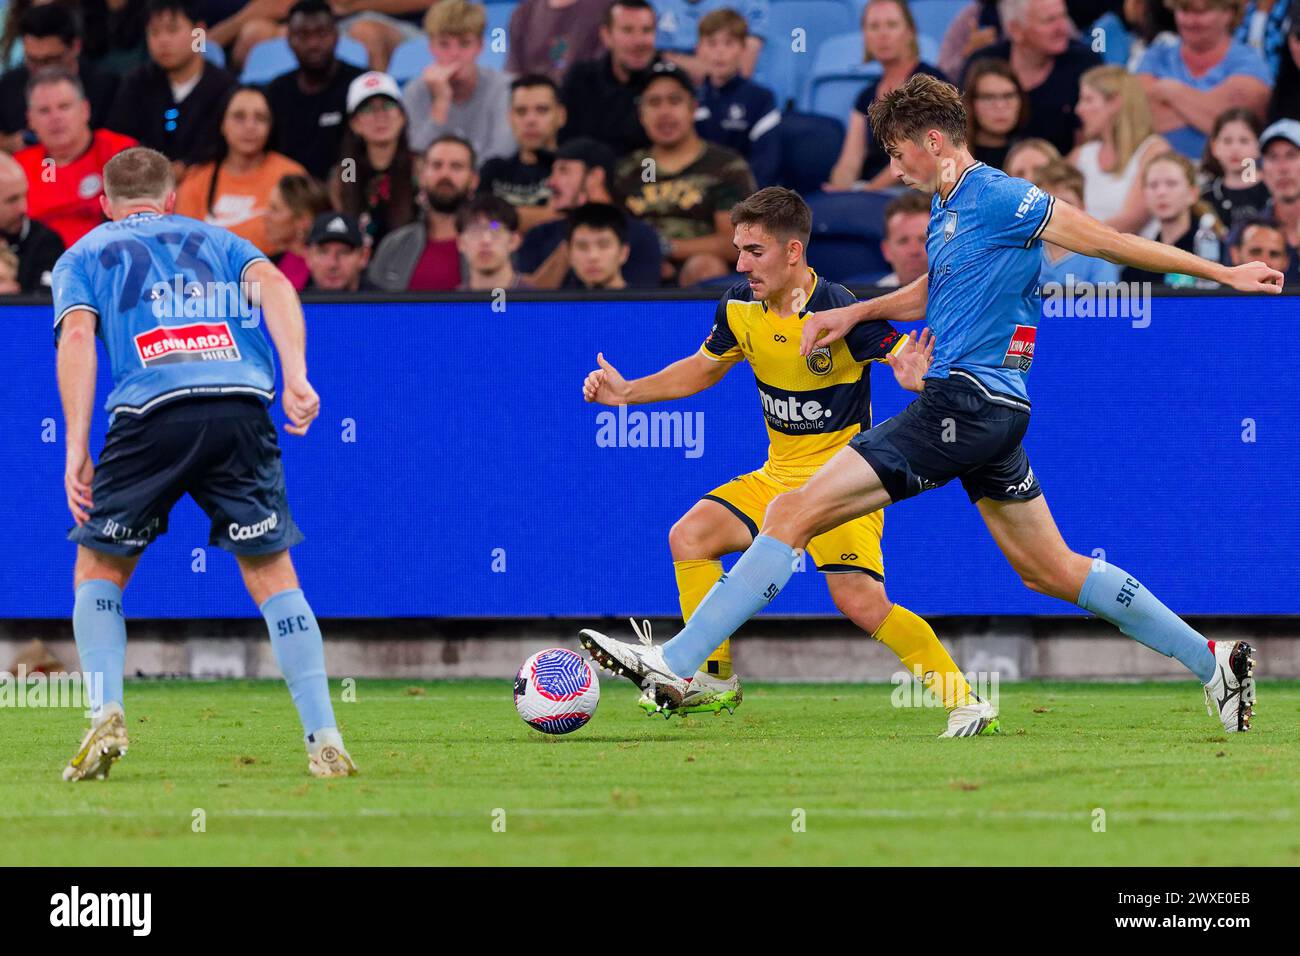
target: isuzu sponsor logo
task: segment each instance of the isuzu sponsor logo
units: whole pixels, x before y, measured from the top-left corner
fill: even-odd
[[[182,326],[161,326],[136,335],[134,340],[140,360],[146,366],[195,361],[239,361],[241,356],[227,322],[215,323],[198,323]]]
[[[229,525],[228,532],[231,541],[244,541],[254,539],[274,530],[278,523],[278,513],[272,513],[267,518],[250,525],[239,525],[233,522]]]

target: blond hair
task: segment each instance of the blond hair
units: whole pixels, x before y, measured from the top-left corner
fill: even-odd
[[[1144,187],[1150,170],[1159,163],[1172,163],[1181,170],[1190,186],[1199,194],[1199,187],[1196,166],[1189,158],[1178,152],[1169,150],[1150,157],[1144,164],[1142,170],[1142,183]],[[1215,232],[1222,238],[1227,231],[1219,219],[1213,206],[1203,198],[1199,198],[1189,207],[1194,229],[1207,212],[1213,219]]]
[[[1123,169],[1130,161],[1144,141],[1154,133],[1154,125],[1146,96],[1139,80],[1122,66],[1106,65],[1088,69],[1081,77],[1081,82],[1110,101],[1120,97],[1120,106],[1112,122],[1111,133],[1116,154],[1117,169]]]
[[[429,8],[423,20],[423,26],[427,35],[431,37],[442,35],[455,36],[471,36],[482,37],[486,29],[486,13],[483,5],[462,0],[441,0]]]
[[[1040,168],[1034,177],[1034,184],[1049,192],[1056,188],[1064,188],[1072,191],[1082,200],[1084,196],[1084,177],[1081,171],[1064,159],[1059,159],[1050,161]]]

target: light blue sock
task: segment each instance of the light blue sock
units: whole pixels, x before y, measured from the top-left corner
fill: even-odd
[[[1160,653],[1180,661],[1205,684],[1214,676],[1215,658],[1204,638],[1168,608],[1124,570],[1103,562],[1094,562],[1076,603],[1082,608],[1115,625],[1121,632]]]
[[[706,595],[682,631],[663,646],[664,659],[675,672],[684,677],[691,677],[709,656],[742,625],[771,601],[787,583],[793,571],[794,550],[771,536],[759,535],[733,566]]]
[[[310,743],[314,735],[335,731],[336,725],[331,705],[320,628],[301,589],[289,589],[274,595],[263,602],[260,609],[268,626],[273,650],[300,717],[306,739]]]
[[[90,699],[92,719],[97,718],[106,703],[124,704],[123,679],[127,636],[122,603],[122,590],[114,583],[101,579],[88,579],[76,588],[73,615],[74,634],[87,693]]]

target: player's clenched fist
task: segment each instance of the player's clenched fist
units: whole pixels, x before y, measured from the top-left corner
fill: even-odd
[[[618,405],[627,404],[630,391],[627,382],[616,369],[605,360],[602,353],[598,353],[597,360],[600,368],[589,373],[583,384],[584,401],[610,405]]]
[[[286,382],[283,398],[283,406],[289,421],[285,426],[286,431],[295,435],[305,435],[311,423],[319,414],[320,401],[318,395],[305,377]]]

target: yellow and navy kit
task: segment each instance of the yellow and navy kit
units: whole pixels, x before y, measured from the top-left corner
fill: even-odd
[[[853,304],[856,300],[850,290],[812,274],[814,283],[803,310],[794,316],[778,316],[763,300],[755,301],[747,281],[731,287],[718,305],[713,328],[701,351],[711,360],[734,363],[746,358],[754,371],[769,436],[769,455],[764,470],[781,481],[801,483],[860,432],[871,428],[870,377],[866,366],[902,346],[905,340],[886,320],[859,323],[841,340],[818,349],[806,357],[800,355],[801,331],[807,314]]]
[[[701,350],[714,361],[734,363],[747,358],[754,371],[769,436],[769,458],[761,469],[741,476],[703,496],[726,507],[757,536],[768,505],[778,494],[798,487],[857,434],[872,427],[868,363],[882,360],[906,341],[887,321],[870,321],[855,326],[844,339],[818,349],[805,358],[799,354],[803,322],[809,313],[852,304],[856,298],[844,287],[821,279],[813,273],[814,284],[804,309],[794,316],[778,316],[762,301],[755,301],[747,282],[732,286],[719,304],[712,331]],[[877,511],[848,522],[811,540],[806,551],[822,572],[864,572],[882,581],[884,572],[881,545],[884,513]]]

